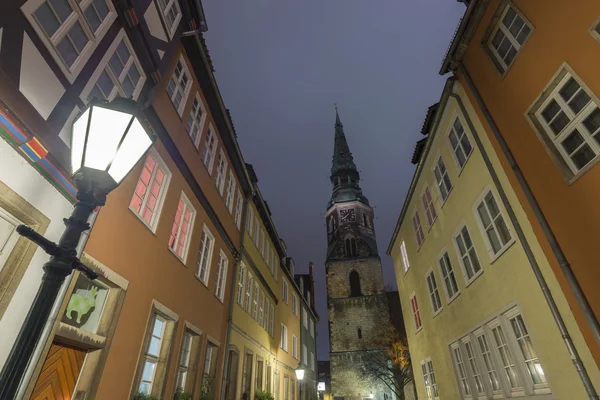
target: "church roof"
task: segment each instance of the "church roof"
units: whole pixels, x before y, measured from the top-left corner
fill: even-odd
[[[340,119],[338,111],[336,106],[336,112],[335,135],[334,145],[333,162],[331,170],[331,176],[335,175],[340,172],[350,170],[356,171],[356,166],[354,162],[352,154],[349,149],[348,143],[343,130],[343,126]]]

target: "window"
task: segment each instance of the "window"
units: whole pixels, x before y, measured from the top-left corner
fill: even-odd
[[[452,349],[454,357],[454,361],[455,361],[458,374],[460,386],[461,391],[464,396],[469,396],[471,393],[470,385],[469,384],[466,370],[460,348],[457,343]]]
[[[198,252],[197,269],[196,274],[199,279],[206,285],[208,285],[209,276],[212,257],[214,245],[214,237],[206,226],[205,224],[202,232],[200,246]]]
[[[410,267],[410,266],[407,254],[405,243],[403,240],[400,245],[400,250],[403,264],[404,268],[404,272],[406,273]]]
[[[263,383],[262,385],[263,379],[264,363],[262,359],[257,359],[256,366],[256,388],[258,389],[262,389],[263,385]]]
[[[165,377],[165,369],[163,365],[168,358],[170,337],[173,331],[174,325],[173,321],[167,319],[167,317],[155,311],[152,316],[149,326],[140,368],[139,377],[138,392],[149,394],[156,394],[162,392],[162,387]]]
[[[463,168],[467,160],[473,149],[468,137],[458,117],[457,117],[449,133],[449,138],[452,149],[460,169]]]
[[[532,26],[525,18],[512,4],[507,4],[501,13],[498,23],[494,28],[488,40],[488,45],[491,52],[494,64],[500,73],[504,74],[512,64],[516,56],[529,36],[532,30]]]
[[[600,41],[600,18],[598,18],[594,23],[591,29],[590,28],[590,32],[595,39],[599,41]]]
[[[434,168],[434,175],[436,180],[439,193],[443,201],[447,199],[452,188],[452,184],[442,157],[440,155]]]
[[[287,305],[288,301],[288,284],[286,280],[284,279],[282,279],[282,299]]]
[[[298,298],[294,292],[292,295],[292,310],[294,315],[297,316],[298,316]]]
[[[487,385],[491,389],[494,398],[503,397],[505,393],[511,393],[511,397],[533,394],[546,394],[550,392],[546,378],[523,318],[517,306],[495,317],[486,324],[477,328],[450,346],[455,365],[455,372],[459,381],[463,382],[461,386],[465,395],[477,391],[477,395],[485,395]],[[501,380],[499,375],[504,376]]]
[[[272,336],[274,336],[274,317],[275,313],[274,310],[274,306],[271,302],[270,305],[270,311],[269,330],[269,334]]]
[[[254,320],[258,321],[258,306],[259,290],[259,286],[257,281],[255,281],[253,301],[253,308],[252,315]]]
[[[353,297],[357,297],[362,296],[361,289],[360,281],[360,277],[357,271],[356,270],[352,270],[349,275],[350,291],[350,296]]]
[[[413,293],[410,298],[411,309],[412,311],[416,331],[418,331],[422,326],[421,318],[420,316],[416,295]]]
[[[357,247],[355,238],[351,237],[352,238],[346,238],[345,241],[345,253],[347,257],[356,257],[357,255]]]
[[[250,314],[251,310],[252,295],[253,281],[253,277],[249,271],[248,271],[247,275],[248,275],[247,279],[246,292],[246,298],[245,311]]]
[[[237,198],[235,208],[234,221],[239,231],[241,228],[241,224],[243,205],[244,198],[243,197],[242,191],[238,189],[237,194]]]
[[[592,99],[593,93],[567,68],[559,73],[559,78],[552,82],[548,94],[544,93],[541,98],[528,113],[529,118],[533,120],[535,126],[542,135],[542,139],[563,159],[571,175],[577,175],[584,168],[597,159],[600,153],[600,110],[596,98]]]
[[[263,326],[266,331],[269,332],[270,311],[270,305],[267,297],[265,294],[265,305],[264,303],[265,309],[265,313],[264,322]]]
[[[118,34],[106,53],[98,64],[98,66],[82,91],[81,98],[85,102],[94,98],[111,101],[117,96],[121,97],[137,99],[140,93],[146,78],[142,68],[128,39],[124,31]]]
[[[310,366],[311,370],[315,371],[315,359],[314,354],[312,351],[310,354]]]
[[[430,228],[435,221],[437,217],[435,209],[430,192],[429,188],[426,187],[422,197],[422,200],[425,211],[425,214]]]
[[[237,303],[241,306],[243,307],[244,301],[244,284],[245,280],[246,268],[244,264],[240,264],[240,268],[238,276],[237,297]]]
[[[202,155],[202,159],[203,163],[207,169],[209,174],[212,174],[212,168],[217,146],[218,141],[216,135],[212,127],[210,125],[207,133],[203,150]]]
[[[181,56],[175,67],[172,75],[167,87],[167,92],[175,108],[180,116],[182,115],[192,82],[191,76],[186,63]]]
[[[422,244],[424,241],[424,235],[419,215],[417,210],[414,215],[412,220],[413,228],[415,232],[417,243],[417,244],[418,249]]]
[[[223,151],[221,149],[219,159],[217,163],[217,173],[215,179],[215,184],[220,195],[223,196],[224,187],[227,168],[227,160]]]
[[[275,400],[281,399],[280,398],[280,376],[279,372],[275,371],[274,374],[274,381],[273,396]]]
[[[283,400],[290,400],[289,397],[289,377],[286,375],[284,375],[283,395]]]
[[[482,271],[471,237],[466,225],[463,225],[455,237],[455,239],[463,268],[465,279],[465,281],[470,282]]]
[[[159,7],[169,38],[172,38],[174,34],[177,29],[178,23],[181,18],[181,12],[179,8],[178,0],[157,0]]]
[[[293,358],[298,359],[297,338],[295,335],[292,335],[292,354]]]
[[[226,186],[226,193],[225,204],[231,215],[232,212],[233,214],[233,207],[235,194],[235,190],[236,184],[234,175],[232,170],[230,170],[228,176],[228,178]]]
[[[251,380],[253,363],[253,353],[246,353],[244,360],[242,380],[242,388],[243,392],[250,393],[252,388],[252,384]]]
[[[287,352],[288,350],[287,331],[287,327],[283,324],[281,324],[281,332],[280,345],[281,349],[282,349]]]
[[[182,391],[186,391],[186,384],[188,380],[188,374],[190,369],[190,365],[192,349],[192,344],[194,335],[189,331],[185,330],[184,334],[181,347],[181,351],[178,368],[177,375],[176,387]]]
[[[361,328],[357,328],[357,335],[358,339],[362,339],[362,330]]]
[[[70,1],[66,0],[31,0],[23,5],[22,10],[25,15],[48,49],[69,81],[73,82],[116,17],[116,14],[111,1],[101,0]]]
[[[192,105],[191,111],[186,125],[186,131],[197,149],[199,146],[201,133],[206,117],[206,111],[203,103],[198,93],[197,92]]]
[[[302,344],[302,364],[309,366],[308,365],[308,353],[307,346],[304,344]]]
[[[259,315],[258,319],[259,325],[264,326],[264,312],[265,294],[261,289],[259,299]]]
[[[426,277],[428,289],[433,311],[434,316],[441,310],[442,306],[441,299],[439,293],[438,288],[433,271],[431,269]]]
[[[302,308],[302,317],[303,325],[304,329],[308,330],[308,314],[305,308],[303,306]]]
[[[218,270],[216,281],[215,290],[214,294],[222,303],[224,299],[225,285],[227,274],[228,260],[224,252],[221,249],[219,257]]]
[[[149,153],[144,164],[142,171],[131,200],[129,208],[145,223],[152,232],[155,232],[166,194],[171,175],[170,171],[166,167],[164,163],[153,148]]]
[[[215,381],[217,369],[218,351],[218,346],[209,341],[207,342],[205,358],[203,374],[203,388],[206,388],[208,393],[214,393],[214,390],[216,382]]]
[[[446,294],[449,302],[455,298],[459,294],[459,290],[452,265],[447,251],[445,251],[442,256],[438,261],[440,268],[441,274],[443,278]]]
[[[248,234],[252,239],[253,233],[253,226],[254,216],[254,212],[253,208],[249,207],[248,208],[247,221],[246,229]]]
[[[312,338],[316,337],[315,336],[315,324],[313,319],[310,319],[310,333]]]
[[[169,247],[174,254],[184,263],[186,258],[194,222],[195,216],[195,211],[190,202],[182,191],[182,193],[178,205],[169,240]]]
[[[439,400],[439,395],[436,380],[433,368],[432,360],[425,360],[421,361],[421,365],[424,382],[427,398],[429,400]]]
[[[266,380],[265,387],[265,391],[271,393],[271,380],[272,370],[272,366],[267,364],[266,371],[265,382]]]
[[[265,231],[262,229],[261,228],[260,235],[260,252],[263,259],[265,259]]]
[[[495,256],[507,248],[511,242],[512,238],[508,227],[493,195],[490,189],[484,196],[483,199],[477,206],[477,213],[487,241],[491,255]]]

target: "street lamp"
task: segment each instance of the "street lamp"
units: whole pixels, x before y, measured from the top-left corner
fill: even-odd
[[[90,228],[87,221],[94,209],[105,204],[107,194],[117,187],[150,147],[154,138],[147,132],[138,118],[139,109],[134,101],[120,98],[110,103],[95,101],[80,115],[73,125],[71,149],[72,173],[77,192],[77,201],[69,218],[64,220],[66,227],[57,245],[25,225],[17,226],[17,232],[35,243],[51,256],[49,261],[43,265],[44,275],[36,296],[3,368],[0,378],[0,399],[7,400],[14,399],[25,371],[43,330],[59,291],[66,277],[75,269],[82,271],[91,279],[97,278],[97,274],[79,261],[76,249],[82,233]]]
[[[295,371],[296,376],[299,383],[299,396],[300,400],[304,399],[303,398],[302,395],[302,382],[304,378],[305,373],[305,369],[303,368],[301,363],[299,363],[299,364]]]
[[[372,391],[371,391],[369,395],[369,398],[373,399],[374,397],[374,395]]]

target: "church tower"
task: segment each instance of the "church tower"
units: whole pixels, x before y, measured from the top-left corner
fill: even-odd
[[[327,238],[328,242],[326,261],[327,294],[329,326],[331,382],[333,399],[360,400],[372,398],[385,400],[394,398],[389,388],[377,379],[370,379],[365,370],[376,360],[386,363],[384,350],[385,334],[391,324],[385,291],[381,262],[378,252],[374,227],[373,210],[359,185],[360,177],[351,152],[336,107],[336,117],[333,161],[330,178],[333,189],[326,213]]]

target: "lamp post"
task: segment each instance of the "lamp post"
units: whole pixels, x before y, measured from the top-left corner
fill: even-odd
[[[18,226],[17,232],[40,246],[51,258],[43,266],[44,273],[41,284],[1,373],[0,380],[0,399],[7,400],[14,399],[31,358],[64,280],[75,269],[82,271],[91,279],[97,278],[97,274],[79,261],[76,249],[82,233],[90,228],[87,221],[94,209],[105,204],[107,194],[117,187],[146,152],[152,144],[153,139],[139,121],[137,104],[133,100],[117,99],[110,103],[93,101],[73,124],[71,155],[73,178],[77,191],[77,201],[69,218],[64,220],[66,227],[57,245],[25,225]]]
[[[296,376],[299,383],[299,396],[300,400],[302,400],[302,384],[304,377],[305,371],[300,362],[299,364],[295,371]]]

